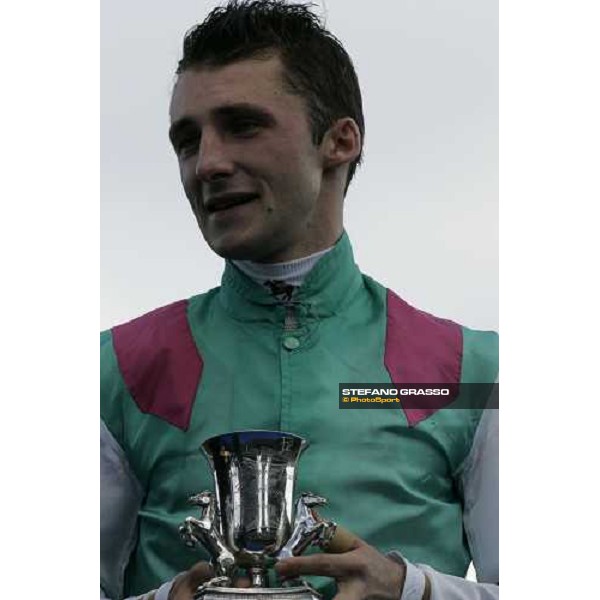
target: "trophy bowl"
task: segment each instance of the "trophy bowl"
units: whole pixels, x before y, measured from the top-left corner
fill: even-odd
[[[211,556],[216,577],[199,588],[195,597],[205,600],[254,600],[261,597],[277,600],[319,598],[319,594],[303,581],[286,582],[281,588],[269,586],[268,569],[280,559],[301,554],[310,544],[326,549],[335,533],[336,523],[320,519],[314,508],[327,504],[325,499],[310,492],[303,492],[294,503],[294,489],[298,462],[301,454],[308,444],[306,440],[294,434],[276,431],[237,431],[209,438],[200,446],[213,472],[214,492],[204,491],[189,498],[189,502],[200,509],[200,515],[187,517],[179,530],[185,543],[192,548],[202,544]],[[251,588],[235,588],[232,583],[240,569],[245,569],[251,581]]]

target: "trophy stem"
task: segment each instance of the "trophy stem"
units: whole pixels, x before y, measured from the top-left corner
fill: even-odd
[[[250,567],[247,571],[251,581],[251,587],[256,588],[265,588],[269,587],[269,581],[268,572],[265,568],[261,567]]]

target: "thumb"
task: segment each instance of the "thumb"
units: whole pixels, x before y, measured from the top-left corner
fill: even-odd
[[[337,525],[334,535],[325,549],[325,552],[335,554],[339,554],[349,552],[365,544],[366,543],[349,530],[339,525]]]
[[[214,568],[207,562],[198,562],[185,573],[186,583],[187,588],[194,591],[202,584],[211,579],[214,575]]]

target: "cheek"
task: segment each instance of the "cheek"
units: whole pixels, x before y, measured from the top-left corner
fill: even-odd
[[[288,190],[296,193],[294,194],[304,194],[313,192],[319,185],[321,173],[312,153],[306,152],[291,152],[287,150],[278,155],[276,160],[279,167],[277,171],[277,183]]]
[[[310,156],[303,155],[298,157],[293,166],[294,170],[290,173],[289,180],[292,194],[296,197],[296,201],[304,205],[305,208],[311,205],[319,194],[321,182],[322,174]]]
[[[184,163],[180,165],[180,178],[185,194],[193,205],[195,201],[196,191],[195,180],[196,180],[194,171],[193,167],[189,164]]]

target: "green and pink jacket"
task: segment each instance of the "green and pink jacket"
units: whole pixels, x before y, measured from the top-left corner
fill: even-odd
[[[198,448],[205,439],[229,431],[248,429],[283,430],[308,438],[310,445],[301,458],[296,489],[326,496],[330,504],[323,512],[383,552],[399,551],[410,564],[421,563],[434,572],[463,577],[475,551],[486,555],[481,561],[484,580],[497,582],[497,563],[482,530],[469,533],[464,516],[477,508],[478,499],[465,497],[464,477],[472,467],[474,439],[486,411],[482,408],[408,408],[392,410],[340,410],[338,388],[339,382],[414,383],[493,383],[497,377],[497,336],[494,332],[476,331],[417,310],[358,269],[345,233],[333,250],[322,257],[289,302],[283,303],[228,262],[219,288],[163,307],[101,334],[102,495],[102,591],[109,597],[135,596],[157,588],[207,555],[185,548],[178,535],[178,526],[191,511],[186,499],[195,492],[213,488],[211,473]],[[491,544],[497,544],[497,524],[489,522]],[[323,584],[321,588],[329,598],[333,590]]]

